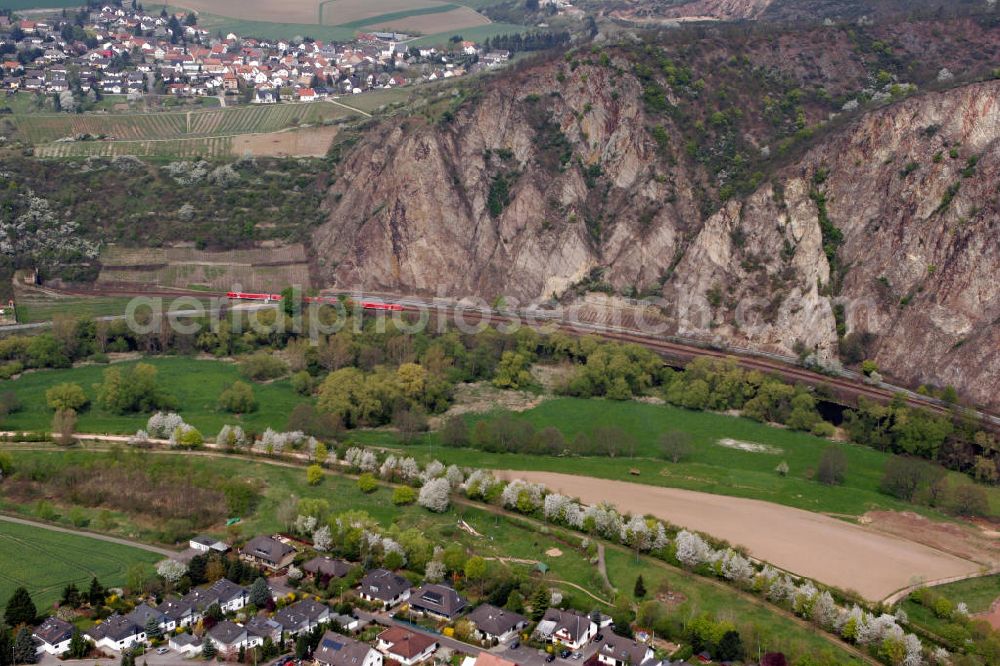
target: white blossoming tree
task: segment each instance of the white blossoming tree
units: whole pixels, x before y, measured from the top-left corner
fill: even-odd
[[[447,480],[443,478],[437,478],[429,481],[422,486],[419,493],[417,501],[419,505],[435,512],[443,512],[447,510],[450,504],[450,498],[451,486]]]

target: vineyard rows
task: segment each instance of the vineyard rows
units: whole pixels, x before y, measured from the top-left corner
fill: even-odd
[[[206,157],[222,157],[231,156],[231,137],[210,137],[190,139],[121,141],[87,141],[52,143],[35,147],[36,156],[44,158],[96,157],[110,157],[126,155],[142,157],[183,158]]]
[[[310,104],[287,104],[233,107],[200,111],[109,115],[82,114],[78,115],[17,115],[14,120],[20,133],[32,143],[43,144],[82,134],[101,135],[116,141],[140,141],[154,139],[174,139],[217,136],[234,134],[271,132],[303,124],[312,124],[351,113],[346,108],[329,104],[314,103]],[[84,154],[94,154],[85,150]]]

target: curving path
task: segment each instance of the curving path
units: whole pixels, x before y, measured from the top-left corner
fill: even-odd
[[[83,530],[68,528],[6,515],[0,514],[0,521],[18,524],[56,532],[66,533],[90,538],[101,541],[132,547],[172,558],[180,553],[175,551],[139,542]]]

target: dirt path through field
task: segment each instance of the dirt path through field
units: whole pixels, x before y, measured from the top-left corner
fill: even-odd
[[[35,521],[0,514],[0,521],[28,526],[40,529],[86,537],[101,541],[132,547],[172,558],[178,555],[179,551],[174,551],[144,543],[92,532],[85,530],[72,529]]]
[[[746,547],[753,556],[787,570],[844,589],[852,589],[875,602],[920,579],[932,580],[975,573],[981,565],[911,541],[878,532],[824,515],[762,501],[683,490],[546,472],[517,471],[500,473],[507,478],[519,478],[544,483],[550,488],[589,503],[609,501],[623,511],[653,515],[676,525],[696,530]]]

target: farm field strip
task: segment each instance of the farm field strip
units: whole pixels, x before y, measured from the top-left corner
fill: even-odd
[[[102,135],[115,141],[141,141],[198,138],[254,133],[269,133],[303,124],[316,123],[351,114],[349,109],[326,104],[290,104],[257,105],[185,112],[142,113],[111,115],[15,115],[11,117],[20,132],[32,143],[45,144],[81,134]],[[92,150],[83,149],[88,154],[93,154]]]
[[[50,531],[0,520],[0,561],[4,562],[3,572],[0,576],[0,598],[8,599],[16,587],[22,585],[28,588],[39,608],[46,608],[57,599],[63,587],[69,583],[76,583],[78,587],[85,587],[93,576],[97,576],[105,585],[119,585],[125,582],[125,574],[130,565],[143,562],[154,563],[163,556],[124,545],[110,543],[85,536]]]
[[[853,589],[871,601],[878,601],[919,579],[933,580],[979,572],[981,565],[931,548],[922,544],[894,537],[827,516],[757,500],[728,497],[680,489],[647,487],[623,481],[601,480],[560,473],[518,471],[501,474],[508,478],[523,478],[579,498],[586,503],[609,501],[621,510],[641,515],[652,515],[680,526],[700,531],[748,548],[751,555],[789,571],[843,589]]]

